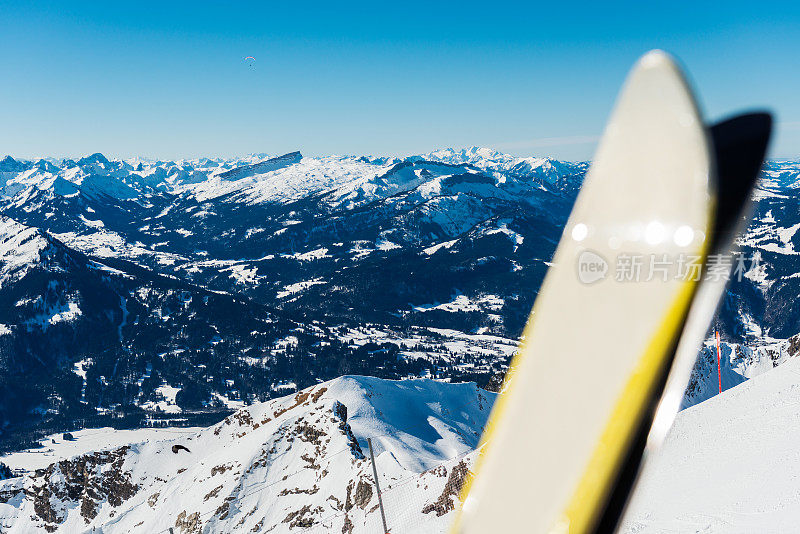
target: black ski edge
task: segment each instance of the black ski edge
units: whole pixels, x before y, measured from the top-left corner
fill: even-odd
[[[659,371],[658,381],[654,390],[655,392],[648,400],[644,414],[639,422],[635,433],[613,487],[605,507],[594,532],[599,534],[612,533],[616,532],[639,474],[645,449],[653,422],[668,379],[673,359],[669,357],[664,363]],[[671,343],[670,353],[675,354],[681,333],[685,324],[685,319]]]
[[[772,130],[772,116],[767,112],[754,112],[734,116],[712,125],[709,130],[716,169],[715,177],[717,200],[715,219],[709,249],[713,254],[727,252],[749,208],[754,188],[764,161]],[[596,534],[614,533],[619,526],[641,468],[644,453],[651,427],[669,376],[673,358],[668,358],[659,371],[658,381],[644,411],[601,516],[594,530]],[[670,352],[674,355],[685,325],[686,317],[671,343]]]
[[[714,253],[727,253],[729,246],[740,226],[749,206],[754,188],[764,161],[772,130],[772,116],[768,112],[758,111],[734,116],[716,123],[709,128],[717,176],[717,198],[716,215],[711,237],[710,250]]]

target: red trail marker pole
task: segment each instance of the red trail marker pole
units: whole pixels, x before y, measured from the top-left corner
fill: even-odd
[[[720,337],[719,332],[720,331],[716,330],[716,345],[717,353],[718,373],[718,377],[719,393],[723,392],[722,391],[721,384],[721,358],[720,341]]]

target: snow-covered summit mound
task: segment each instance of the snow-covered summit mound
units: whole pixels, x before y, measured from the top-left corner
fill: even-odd
[[[376,455],[386,451],[405,469],[418,472],[432,468],[445,460],[466,454],[477,447],[483,427],[496,394],[479,389],[472,383],[449,384],[428,380],[389,381],[365,376],[350,377],[346,376],[329,382],[328,390],[323,398],[333,402],[341,402],[348,407],[350,427],[363,446],[367,437],[377,436],[373,441]]]
[[[372,437],[381,488],[386,494],[387,519],[397,525],[393,532],[444,531],[469,466],[495,396],[470,384],[448,384],[427,380],[391,381],[365,377],[342,377],[283,398],[245,408],[213,426],[191,435],[177,434],[175,439],[146,441],[66,459],[24,476],[0,482],[0,520],[14,531],[79,532],[95,528],[123,532],[135,531],[158,532],[172,527],[179,532],[305,532],[312,527],[321,532],[359,532],[380,524],[366,439]]]

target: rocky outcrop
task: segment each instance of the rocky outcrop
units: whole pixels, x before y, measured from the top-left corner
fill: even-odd
[[[55,463],[45,469],[36,471],[25,491],[25,498],[32,501],[35,514],[44,524],[45,530],[52,532],[66,519],[65,510],[76,505],[80,506],[80,514],[88,525],[97,515],[98,507],[106,503],[117,508],[139,491],[139,486],[132,482],[130,473],[123,468],[129,450],[127,446],[110,451],[98,452]]]
[[[456,501],[470,473],[467,465],[463,460],[451,469],[449,476],[442,492],[438,499],[433,503],[429,504],[422,508],[422,514],[434,513],[438,516],[444,515],[454,510]]]

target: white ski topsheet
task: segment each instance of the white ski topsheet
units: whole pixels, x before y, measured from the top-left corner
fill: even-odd
[[[694,284],[679,272],[686,262],[702,261],[713,201],[709,183],[712,168],[706,131],[686,82],[670,57],[656,50],[643,57],[632,70],[619,98],[541,290],[525,333],[524,348],[515,360],[507,389],[495,407],[486,436],[487,445],[455,531],[462,533],[511,532],[581,532],[594,522],[634,422],[690,300]]]

